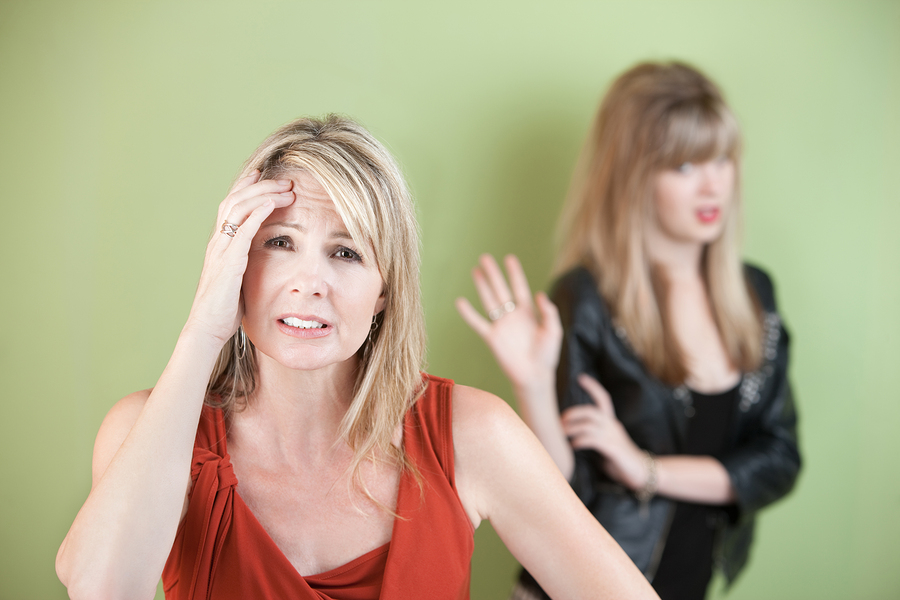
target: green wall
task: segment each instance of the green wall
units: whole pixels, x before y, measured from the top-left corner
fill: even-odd
[[[486,349],[455,313],[453,298],[474,295],[468,272],[480,252],[519,253],[535,286],[547,286],[552,254],[551,232],[574,160],[598,100],[613,76],[640,59],[677,57],[695,63],[721,82],[746,134],[746,256],[772,272],[794,341],[792,375],[799,401],[805,466],[794,494],[763,514],[750,565],[728,598],[895,598],[900,596],[900,480],[898,472],[900,409],[900,202],[900,3],[868,1],[614,1],[296,2],[164,1],[139,3],[1,0],[0,10],[0,278],[2,310],[0,356],[0,598],[64,598],[52,566],[56,549],[88,491],[93,437],[108,407],[128,392],[153,385],[186,318],[216,207],[243,160],[271,129],[301,114],[346,113],[366,124],[401,160],[417,199],[424,244],[423,282],[430,339],[430,371],[511,397]],[[488,526],[481,527],[473,568],[473,599],[503,598],[516,566]]]

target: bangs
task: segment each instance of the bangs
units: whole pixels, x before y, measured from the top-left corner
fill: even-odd
[[[370,197],[372,192],[366,184],[364,174],[356,172],[352,167],[353,163],[334,156],[325,157],[310,153],[304,153],[289,150],[269,159],[262,170],[261,179],[274,179],[287,176],[297,172],[304,172],[312,176],[324,189],[333,203],[336,210],[355,243],[363,249],[369,248],[375,255],[363,257],[381,268],[378,258],[376,217]]]
[[[740,153],[740,135],[737,123],[733,115],[723,106],[690,104],[676,107],[669,113],[668,126],[661,144],[657,163],[663,168],[675,168],[685,163],[700,163],[722,157],[737,161]]]
[[[354,241],[363,250],[371,250],[373,256],[364,256],[365,260],[377,266],[384,276],[382,263],[379,259],[383,257],[379,251],[377,217],[374,208],[377,204],[371,190],[357,174],[340,169],[336,170],[324,165],[319,165],[326,167],[321,169],[306,168],[325,189],[335,206],[337,212]]]

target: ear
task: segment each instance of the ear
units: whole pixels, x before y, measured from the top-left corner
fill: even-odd
[[[378,299],[377,299],[373,316],[378,314],[382,312],[386,305],[386,293],[384,287],[381,294]]]

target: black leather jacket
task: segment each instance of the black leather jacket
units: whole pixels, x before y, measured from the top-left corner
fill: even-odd
[[[746,562],[752,538],[756,511],[790,492],[800,467],[796,430],[796,414],[787,375],[788,359],[788,335],[777,313],[771,281],[761,270],[747,266],[744,274],[757,295],[764,312],[764,361],[759,371],[743,375],[727,445],[730,450],[721,460],[729,475],[737,497],[737,503],[720,511],[714,561],[730,584]],[[629,346],[624,329],[615,325],[590,273],[581,267],[562,276],[551,295],[560,311],[565,333],[557,379],[560,410],[592,401],[575,379],[582,372],[597,378],[610,393],[618,417],[636,444],[658,455],[681,454],[692,408],[690,391],[684,386],[670,387],[649,374]],[[632,493],[606,476],[596,451],[577,451],[571,485],[583,502],[652,582],[675,510],[675,502],[656,496],[643,508]]]

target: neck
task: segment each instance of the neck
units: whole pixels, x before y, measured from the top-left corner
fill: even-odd
[[[247,408],[233,415],[229,443],[233,446],[251,443],[259,448],[265,447],[272,460],[292,462],[296,460],[308,461],[327,460],[338,446],[340,425],[352,401],[355,374],[358,364],[356,358],[315,371],[304,371],[286,368],[262,353],[258,353],[258,386]]]
[[[650,263],[662,269],[668,281],[673,282],[695,280],[701,277],[701,264],[705,245],[697,242],[684,242],[672,239],[664,235],[651,232],[646,239],[646,249]]]

